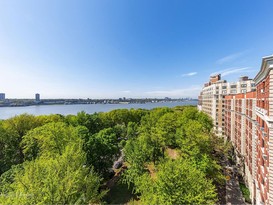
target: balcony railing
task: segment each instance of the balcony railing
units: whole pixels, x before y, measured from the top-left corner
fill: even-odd
[[[260,166],[261,170],[263,174],[265,173],[264,168],[263,166]]]
[[[257,112],[262,115],[267,115],[267,110],[257,107],[256,108],[256,112]]]
[[[265,150],[262,146],[261,148],[262,154],[265,154]]]

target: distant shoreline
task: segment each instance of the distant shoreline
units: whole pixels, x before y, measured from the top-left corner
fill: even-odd
[[[109,104],[113,105],[118,104],[136,104],[157,103],[165,103],[180,102],[195,101],[199,101],[196,99],[145,99],[126,99],[122,100],[118,99],[97,99],[93,100],[87,99],[88,100],[78,99],[54,99],[42,100],[38,102],[34,101],[31,99],[7,99],[4,101],[0,102],[0,108],[3,107],[26,107],[33,106],[54,105],[78,105],[99,104]]]
[[[83,111],[89,114],[97,113],[102,112],[108,112],[112,110],[123,109],[145,109],[150,110],[159,107],[165,107],[188,106],[197,106],[198,102],[199,101],[194,100],[190,101],[186,101],[158,102],[150,103],[152,102],[142,103],[136,103],[126,104],[122,103],[114,104],[56,104],[44,105],[46,104],[40,105],[22,106],[4,107],[0,107],[0,119],[7,119],[25,113],[37,116],[41,115],[60,114],[65,116],[70,114],[75,115],[80,112]]]

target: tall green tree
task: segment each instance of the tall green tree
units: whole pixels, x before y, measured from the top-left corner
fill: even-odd
[[[22,149],[20,145],[23,136],[29,131],[37,127],[42,125],[42,122],[34,116],[30,115],[25,114],[18,116],[0,122],[0,174],[6,171],[11,168],[12,165],[14,165],[22,163],[24,159],[24,155]]]
[[[13,169],[10,173],[4,174],[1,180],[5,185],[0,196],[0,204],[66,204],[99,203],[104,192],[100,193],[99,190],[101,180],[93,170],[92,166],[87,166],[86,161],[86,155],[83,149],[83,141],[78,129],[63,123],[49,123],[43,126],[30,131],[24,138],[24,152],[30,161],[25,161],[20,168]]]
[[[101,180],[93,170],[85,166],[85,153],[79,148],[80,146],[76,144],[68,144],[61,155],[58,154],[54,157],[43,156],[31,161],[27,161],[23,163],[23,169],[17,171],[14,175],[13,182],[9,186],[5,188],[6,193],[0,196],[0,203],[3,204],[75,204],[99,203],[104,193],[99,193],[100,182]]]
[[[168,160],[160,165],[156,174],[156,178],[154,180],[147,177],[147,174],[141,177],[138,185],[138,189],[141,193],[141,202],[151,204],[215,204],[217,197],[214,186],[210,180],[206,179],[205,174],[197,169],[189,162],[185,160]]]
[[[105,128],[98,133],[91,136],[85,148],[87,153],[87,162],[89,165],[93,165],[96,171],[100,173],[104,176],[108,176],[109,170],[120,153],[119,146],[119,140],[114,128]]]
[[[143,143],[138,139],[131,139],[127,141],[126,145],[123,150],[125,157],[125,159],[128,165],[128,169],[123,176],[124,176],[124,181],[129,185],[127,186],[135,185],[141,175],[147,171],[145,163],[149,160],[149,154],[143,145]]]
[[[32,130],[26,134],[23,138],[22,143],[23,151],[26,160],[30,160],[34,159],[38,156],[45,155],[54,156],[57,154],[61,154],[68,144],[72,141],[76,143],[81,141],[80,129],[69,126],[61,121],[56,123],[49,123],[37,128]]]

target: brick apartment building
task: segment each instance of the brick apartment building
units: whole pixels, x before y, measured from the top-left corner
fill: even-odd
[[[216,134],[224,136],[232,142],[236,153],[238,165],[247,184],[251,193],[252,202],[255,204],[273,204],[273,56],[263,57],[261,68],[253,81],[245,77],[241,78],[237,83],[229,83],[221,80],[221,76],[217,77],[213,76],[210,78],[210,82],[205,84],[199,97],[200,101],[198,108],[211,116],[214,121],[215,129]],[[219,119],[223,120],[220,128]]]
[[[256,163],[257,169],[256,179],[257,181],[257,193],[258,201],[267,204],[273,204],[273,55],[268,57],[264,57],[263,59],[261,68],[259,72],[255,77],[255,81],[257,89],[257,103],[256,107],[257,123],[256,131],[257,139],[257,147],[256,145],[257,159]]]
[[[256,189],[256,184],[254,178],[256,171],[256,150],[252,150],[257,146],[256,131],[256,115],[255,111],[256,105],[256,92],[252,91],[244,94],[240,94],[230,95],[225,96],[225,135],[232,143],[234,147],[236,153],[238,166],[250,190],[251,194],[252,202],[255,198],[254,194]]]

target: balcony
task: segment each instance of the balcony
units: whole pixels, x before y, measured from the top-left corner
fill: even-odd
[[[256,112],[259,113],[259,114],[265,116],[263,115],[267,115],[267,111],[264,109],[257,107],[256,108]]]
[[[262,154],[265,154],[265,150],[264,147],[261,147]]]
[[[265,174],[265,171],[263,166],[260,166],[262,173],[263,174]]]

